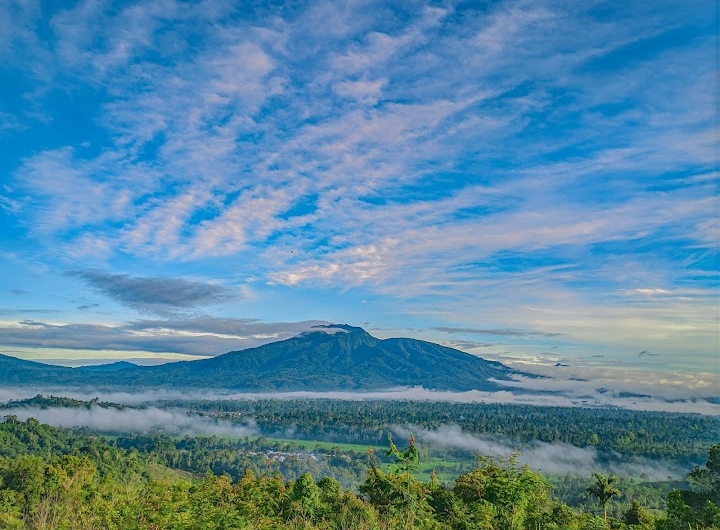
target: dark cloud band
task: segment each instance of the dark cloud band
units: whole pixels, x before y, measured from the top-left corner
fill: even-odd
[[[274,341],[286,339],[305,331],[322,322],[318,321],[286,322],[263,322],[253,319],[240,319],[203,317],[194,319],[141,320],[117,326],[81,324],[51,324],[30,320],[22,321],[20,326],[0,327],[0,344],[12,347],[52,348],[69,349],[165,352],[199,355],[217,355],[230,351],[259,346]]]
[[[190,280],[182,278],[139,277],[123,274],[111,274],[95,270],[70,271],[69,275],[77,277],[99,292],[126,306],[144,313],[167,315],[200,307],[229,301],[236,298],[237,294],[224,286]]]

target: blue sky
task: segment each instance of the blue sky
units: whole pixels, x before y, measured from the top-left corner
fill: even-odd
[[[99,359],[188,359],[217,354],[289,337],[321,321],[361,325],[377,336],[411,336],[451,345],[492,360],[720,374],[718,342],[718,168],[715,2],[498,1],[494,2],[247,2],[162,0],[141,2],[13,0],[0,4],[0,340],[0,353],[69,363]]]

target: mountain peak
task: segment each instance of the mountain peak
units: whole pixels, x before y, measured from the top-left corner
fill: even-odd
[[[111,371],[115,371],[136,368],[138,368],[138,365],[127,361],[120,361],[116,362],[92,365],[87,365],[81,366],[76,369],[80,370],[98,372]]]
[[[520,373],[495,361],[488,361],[458,350],[429,342],[407,338],[377,339],[361,328],[344,324],[319,325],[296,337],[244,350],[231,352],[209,359],[148,367],[120,365],[75,369],[51,367],[30,362],[0,357],[0,384],[15,384],[23,382],[50,383],[56,386],[96,386],[132,388],[158,388],[162,387],[232,389],[250,391],[295,391],[370,390],[403,387],[423,387],[428,389],[461,391],[476,390],[497,390],[504,388],[497,383]]]
[[[327,332],[342,332],[357,333],[368,334],[363,328],[349,325],[347,324],[329,324],[327,325],[314,325],[311,329],[327,330]]]

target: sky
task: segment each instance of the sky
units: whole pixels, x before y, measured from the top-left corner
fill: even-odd
[[[641,2],[552,0],[467,2],[150,0],[126,2],[8,0],[0,6],[0,353],[69,365],[123,359],[144,363],[203,358],[287,338],[324,322],[361,326],[377,337],[406,336],[437,342],[510,364],[720,375],[718,260],[720,233],[717,4],[710,0]]]

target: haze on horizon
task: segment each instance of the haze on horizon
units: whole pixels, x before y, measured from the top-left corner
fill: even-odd
[[[360,325],[377,337],[407,336],[445,344],[496,361],[552,366],[559,363],[604,374],[617,367],[633,375],[647,371],[720,375],[718,262],[719,220],[715,2],[515,1],[469,3],[312,1],[301,4],[263,3],[249,9],[214,0],[79,1],[48,5],[13,0],[0,4],[0,143],[0,354],[70,364],[129,359],[147,363],[212,356],[290,337],[321,323]]]

